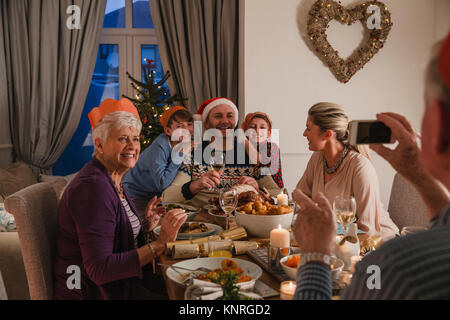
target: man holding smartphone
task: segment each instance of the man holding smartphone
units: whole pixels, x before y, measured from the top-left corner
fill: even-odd
[[[402,237],[386,242],[380,249],[369,254],[356,266],[351,285],[342,294],[342,299],[442,299],[450,297],[450,198],[438,181],[450,190],[450,32],[444,42],[438,45],[427,70],[425,99],[426,109],[422,124],[422,151],[417,144],[417,135],[408,120],[402,116],[394,113],[379,114],[377,118],[392,130],[393,137],[399,144],[393,151],[381,145],[373,145],[371,148],[390,163],[395,169],[415,186],[427,205],[432,226],[430,230],[416,234]],[[312,200],[296,189],[293,193],[293,197],[301,206],[294,228],[294,234],[302,252],[297,275],[297,287],[294,299],[331,299],[331,289],[330,256],[335,243],[336,227],[335,218],[330,204],[321,193],[316,199]]]

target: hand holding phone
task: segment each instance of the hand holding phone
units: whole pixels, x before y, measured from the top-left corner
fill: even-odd
[[[349,122],[349,141],[351,145],[366,144],[385,144],[392,143],[392,133],[390,128],[380,121],[372,120],[357,120]]]

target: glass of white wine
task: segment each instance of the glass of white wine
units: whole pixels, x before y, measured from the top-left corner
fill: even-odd
[[[224,154],[221,152],[217,152],[213,151],[211,155],[210,162],[210,167],[215,171],[219,173],[220,172],[224,169],[225,163],[224,158]],[[211,188],[210,192],[211,191],[217,191],[220,189],[216,187],[217,188]]]
[[[223,211],[226,215],[226,230],[229,230],[230,226],[230,216],[235,210],[237,206],[238,201],[238,197],[237,192],[235,189],[227,188],[222,188],[221,190],[220,188],[219,199],[219,203]]]
[[[337,222],[342,225],[345,236],[348,226],[352,223],[356,221],[356,201],[354,197],[350,196],[338,195],[334,200],[333,205],[333,209],[335,213]]]

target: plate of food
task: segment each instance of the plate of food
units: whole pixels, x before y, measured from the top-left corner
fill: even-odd
[[[270,194],[264,190],[257,190],[252,186],[245,184],[237,184],[230,188],[236,190],[237,195],[238,199],[238,203],[237,206],[241,206],[246,204],[249,202],[259,201],[264,202],[269,202],[270,204],[274,204],[274,201]],[[219,197],[212,197],[209,201],[209,206],[211,205],[216,207],[220,207],[219,201]]]
[[[166,270],[167,277],[173,281],[181,285],[185,285],[185,281],[190,278],[196,278],[205,281],[213,282],[217,279],[224,273],[232,271],[238,275],[237,282],[246,282],[256,280],[262,275],[262,269],[254,263],[245,260],[232,258],[222,258],[218,257],[216,258],[203,258],[191,259],[180,262],[173,265]],[[185,269],[194,270],[201,267],[206,268],[212,271],[207,273],[203,271],[191,271],[183,270]],[[184,268],[184,269],[176,269],[177,267]]]
[[[199,238],[221,233],[224,230],[219,226],[214,224],[198,222],[186,222],[181,226],[177,236],[177,240],[187,240],[193,238]],[[160,225],[154,229],[154,232],[158,237],[160,233]]]
[[[183,209],[187,215],[188,216],[187,221],[191,221],[194,217],[195,215],[201,211],[201,209],[194,207],[193,206],[181,203],[162,203],[162,207],[163,205],[166,209],[168,211],[175,209]]]

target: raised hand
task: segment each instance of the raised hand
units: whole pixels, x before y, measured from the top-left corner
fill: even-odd
[[[160,234],[157,241],[164,245],[168,242],[172,242],[176,240],[177,235],[180,228],[186,220],[187,216],[184,210],[180,209],[175,209],[167,212],[165,216],[162,218],[161,225],[161,229]]]
[[[425,171],[425,169],[420,156],[419,135],[413,128],[409,121],[404,116],[394,113],[382,113],[377,115],[377,119],[382,122],[392,130],[393,142],[398,142],[397,148],[393,149],[386,148],[382,145],[371,145],[371,149],[373,150],[390,163],[395,170],[407,178]]]
[[[292,195],[293,199],[299,204],[301,208],[295,221],[293,230],[294,236],[300,248],[301,252],[306,253],[319,253],[331,255],[333,246],[334,246],[336,237],[336,220],[331,205],[322,193],[320,193],[312,200],[298,189],[295,189]]]
[[[156,196],[151,200],[150,200],[148,204],[147,203],[145,218],[147,224],[148,230],[149,231],[153,230],[159,223],[161,218],[166,212],[166,208],[162,206],[161,207],[157,207],[157,206],[162,200],[162,198],[157,198]]]

